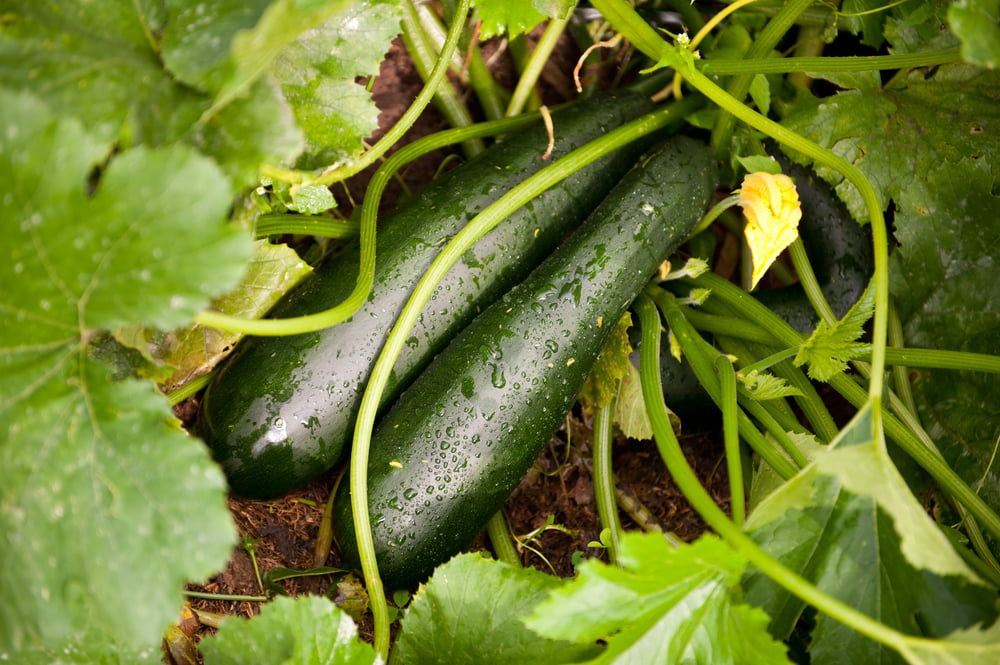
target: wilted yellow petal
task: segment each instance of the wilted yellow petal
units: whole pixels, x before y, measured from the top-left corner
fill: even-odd
[[[801,215],[800,201],[793,182],[788,176],[781,174],[776,175],[764,172],[750,173],[744,178],[740,193],[739,203],[747,220],[745,235],[751,254],[753,265],[751,289],[755,286],[780,254],[798,238],[797,228]]]

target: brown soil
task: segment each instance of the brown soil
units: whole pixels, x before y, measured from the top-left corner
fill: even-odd
[[[586,547],[600,532],[593,496],[590,456],[591,429],[586,419],[574,416],[570,421],[572,443],[567,456],[566,431],[559,432],[506,505],[512,532],[523,535],[542,525],[549,514],[573,535],[550,529],[530,544],[539,552],[522,551],[522,563],[564,576],[573,575],[573,557],[578,552],[587,557],[604,556],[600,549]],[[258,596],[262,593],[246,543],[252,545],[260,574],[277,567],[312,568],[315,542],[325,502],[332,488],[334,473],[282,499],[263,502],[231,497],[229,506],[244,544],[235,547],[226,569],[202,585],[192,585],[190,589],[214,593]],[[662,528],[690,541],[706,529],[671,481],[652,443],[621,439],[615,449],[614,467],[619,487],[645,505]],[[422,84],[403,47],[397,41],[387,55],[372,93],[380,110],[380,129],[369,142],[374,142],[409,106]],[[728,507],[727,482],[717,435],[684,436],[681,440],[692,466],[721,505]],[[540,86],[545,103],[564,101],[572,93],[570,73],[579,53],[570,39],[565,36],[543,74]],[[415,190],[432,180],[447,152],[441,151],[427,155],[409,166],[403,174],[407,185]],[[252,616],[259,610],[260,603],[193,599],[192,608],[220,614]],[[282,583],[289,594],[328,594],[336,580],[332,574],[291,580]],[[349,197],[340,186],[333,189],[344,211],[350,211],[351,201],[360,201],[374,168],[357,175],[348,183]],[[446,127],[443,118],[430,107],[399,145]],[[501,53],[491,65],[502,83],[512,81],[510,54]],[[178,406],[175,413],[188,425],[197,414],[197,397]],[[395,182],[388,188],[382,205],[392,207],[404,193]],[[593,67],[591,74],[603,80],[612,74],[614,65]],[[336,547],[325,563],[335,567],[339,563]],[[369,636],[371,622],[361,619],[361,635]],[[488,44],[484,54],[488,60],[498,47],[496,42]],[[623,512],[622,518],[625,528],[637,528]],[[487,542],[481,536],[473,547]]]
[[[591,467],[591,428],[586,420],[575,416],[570,420],[571,446],[567,452],[565,428],[557,433],[505,506],[512,532],[521,537],[542,526],[550,514],[563,530],[550,529],[529,543],[532,549],[521,549],[521,563],[563,576],[574,575],[573,556],[603,557],[603,550],[587,546],[598,539],[601,530],[594,501]],[[257,501],[233,497],[228,502],[243,542],[235,547],[227,568],[203,585],[192,585],[190,589],[214,593],[259,596],[261,592],[246,544],[252,544],[260,574],[277,567],[304,569],[314,567],[314,549],[325,502],[332,489],[334,473],[299,491],[272,501]],[[707,529],[672,482],[653,443],[620,438],[616,443],[613,465],[618,487],[645,506],[661,528],[689,542]],[[728,510],[728,484],[718,436],[711,432],[681,436],[681,442],[689,462],[717,502]],[[216,613],[251,616],[259,610],[259,603],[195,599],[190,603],[194,608]],[[332,574],[289,580],[281,583],[292,596],[302,593],[326,594],[336,580]],[[339,557],[335,546],[324,565],[339,567]],[[622,512],[623,527],[630,530],[640,528]],[[484,548],[486,539],[480,536],[471,548]],[[360,622],[363,636],[371,629],[367,621]]]

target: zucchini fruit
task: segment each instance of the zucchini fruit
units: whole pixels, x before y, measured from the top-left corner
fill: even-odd
[[[608,333],[662,261],[683,242],[700,219],[717,185],[714,158],[705,144],[678,136],[638,162],[576,232],[520,284],[482,313],[438,355],[380,422],[372,441],[368,477],[370,514],[381,575],[389,586],[402,586],[417,581],[470,542],[511,493],[560,424],[580,390]],[[334,501],[333,521],[345,564],[359,564],[348,487],[343,484]]]
[[[784,172],[795,180],[803,213],[799,226],[799,231],[821,289],[837,316],[842,317],[861,295],[867,286],[874,267],[869,230],[857,223],[829,185],[817,177],[811,170],[793,163],[779,154],[778,160]],[[717,425],[719,416],[718,408],[702,388],[688,364],[678,362],[669,352],[667,336],[661,340],[661,379],[665,388],[666,402],[685,424],[697,427]],[[800,332],[808,334],[817,326],[819,319],[800,285],[793,285],[756,292],[755,297]],[[638,366],[638,349],[631,357]]]
[[[376,245],[375,283],[367,303],[347,322],[319,332],[280,338],[247,338],[217,372],[203,399],[199,429],[228,478],[232,492],[254,498],[272,498],[307,483],[335,465],[349,441],[365,383],[392,324],[417,281],[442,246],[481,210],[548,163],[540,157],[549,138],[540,124],[508,138],[434,183],[407,205],[380,222]],[[485,306],[503,294],[557,245],[560,239],[592,210],[633,162],[641,148],[629,146],[585,168],[535,199],[496,227],[445,277],[396,366],[393,383],[383,398],[387,404],[418,374],[434,355]],[[645,96],[617,91],[574,104],[554,113],[555,159],[653,108]],[[274,308],[270,316],[289,317],[321,311],[342,301],[353,290],[359,263],[359,250],[355,245],[325,264]]]

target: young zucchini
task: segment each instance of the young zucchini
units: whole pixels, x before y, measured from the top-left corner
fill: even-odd
[[[501,506],[560,424],[578,393],[608,333],[663,260],[686,238],[702,215],[716,185],[715,163],[706,145],[679,136],[638,162],[579,229],[520,284],[473,321],[427,368],[379,423],[370,454],[368,487],[373,529],[381,575],[391,587],[417,581],[468,543]],[[345,563],[358,565],[349,492],[344,483],[335,500],[333,520]]]
[[[540,158],[549,139],[540,124],[497,144],[477,158],[441,178],[408,205],[379,223],[374,286],[367,303],[347,322],[324,331],[284,338],[253,338],[245,340],[222,367],[204,395],[199,430],[227,474],[232,492],[255,498],[272,498],[311,481],[337,462],[351,435],[362,391],[374,361],[393,322],[417,281],[442,246],[482,209],[548,163]],[[394,382],[384,397],[387,404],[473,316],[507,290],[552,250],[564,234],[586,216],[634,161],[640,148],[627,147],[583,169],[520,209],[486,236],[444,279],[396,367]],[[645,96],[618,91],[573,105],[554,114],[555,146],[552,161],[652,108]],[[273,309],[271,316],[290,317],[320,311],[341,302],[352,290],[360,261],[356,246],[328,262]]]
[[[843,316],[862,294],[873,271],[873,252],[868,229],[855,221],[832,189],[809,169],[795,164],[779,155],[783,171],[795,180],[803,214],[799,226],[799,231],[821,289],[837,316]],[[680,363],[669,353],[667,337],[662,336],[661,377],[665,390],[667,403],[685,425],[716,426],[720,412],[702,388],[687,363]],[[756,297],[800,332],[809,334],[818,323],[818,318],[800,285],[794,285],[757,292]],[[638,351],[632,360],[638,364]]]

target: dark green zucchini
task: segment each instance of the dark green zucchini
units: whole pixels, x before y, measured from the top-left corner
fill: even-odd
[[[390,586],[401,586],[418,580],[467,544],[501,506],[565,417],[609,332],[664,259],[684,240],[702,215],[716,187],[715,163],[706,145],[679,136],[644,158],[629,172],[574,235],[516,287],[476,318],[427,368],[379,423],[372,445],[369,467],[370,511],[381,574]],[[336,496],[333,522],[346,564],[358,565],[348,486],[345,482]]]
[[[809,169],[795,164],[779,155],[783,171],[795,180],[803,214],[799,226],[799,232],[822,291],[837,316],[843,316],[861,295],[867,285],[873,270],[873,253],[869,229],[858,224],[832,189]],[[669,352],[667,337],[662,336],[661,375],[667,404],[681,419],[684,424],[697,427],[718,425],[719,410],[702,388],[687,363],[679,363]],[[757,292],[756,297],[800,332],[809,334],[818,323],[818,318],[800,285],[794,285]],[[631,359],[638,365],[638,350]]]
[[[539,124],[494,146],[475,159],[442,177],[405,207],[380,222],[377,241],[375,281],[369,301],[348,322],[320,332],[284,338],[255,338],[244,341],[219,371],[204,396],[199,430],[223,468],[235,493],[256,498],[272,498],[309,482],[336,463],[350,438],[363,387],[388,331],[414,286],[441,247],[483,208],[548,163],[540,158],[548,140],[544,129]],[[469,320],[518,281],[556,246],[560,239],[591,211],[633,162],[641,148],[627,147],[580,171],[532,201],[494,229],[450,273],[438,289],[399,362],[385,399],[388,403]],[[645,96],[619,91],[573,105],[554,113],[555,159],[652,108]],[[356,246],[331,260],[275,307],[270,316],[289,317],[320,311],[341,302],[353,289],[360,260]]]

